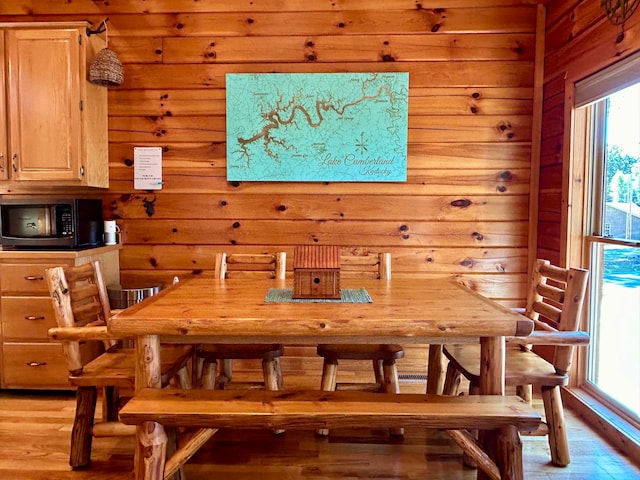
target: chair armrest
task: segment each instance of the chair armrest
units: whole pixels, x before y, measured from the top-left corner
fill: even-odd
[[[72,341],[91,340],[119,340],[120,338],[110,334],[107,330],[107,326],[88,326],[84,327],[56,327],[48,330],[48,335],[50,340],[61,341],[68,340]]]
[[[523,337],[507,337],[508,343],[523,345],[554,345],[577,346],[581,346],[588,345],[590,340],[589,333],[580,331],[576,332],[568,332],[558,331],[554,332],[542,331],[534,331],[529,336]]]

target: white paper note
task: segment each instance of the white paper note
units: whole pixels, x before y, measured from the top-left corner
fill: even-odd
[[[134,189],[145,190],[155,190],[162,189],[162,147],[134,147]]]

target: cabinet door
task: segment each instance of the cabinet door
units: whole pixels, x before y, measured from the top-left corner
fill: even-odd
[[[8,177],[8,132],[6,104],[5,90],[6,86],[5,77],[5,71],[4,67],[5,63],[4,46],[5,42],[4,37],[4,32],[0,30],[0,180],[6,180]]]
[[[7,80],[11,175],[14,180],[81,180],[80,163],[81,142],[80,81],[80,43],[78,31],[71,29],[19,29],[5,31],[6,53],[8,59]]]

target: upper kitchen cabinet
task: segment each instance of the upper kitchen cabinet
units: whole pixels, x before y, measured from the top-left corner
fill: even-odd
[[[0,193],[19,192],[29,193],[36,189],[52,186],[108,187],[108,129],[107,88],[90,83],[88,79],[89,66],[98,51],[105,47],[105,40],[97,35],[88,35],[85,22],[57,23],[0,24],[0,57],[3,66],[0,84],[3,94],[0,100],[0,121],[5,120],[0,132]]]

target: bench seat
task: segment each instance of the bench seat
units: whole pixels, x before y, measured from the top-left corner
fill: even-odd
[[[155,422],[171,429],[179,427],[199,427],[198,431],[167,460],[163,469],[164,479],[168,479],[220,428],[303,429],[316,430],[320,428],[359,427],[393,427],[400,424],[415,427],[446,430],[449,435],[491,480],[506,478],[522,479],[522,447],[518,437],[513,443],[514,447],[501,468],[493,461],[468,430],[502,429],[517,437],[517,431],[535,431],[541,423],[541,417],[529,404],[514,396],[481,395],[467,396],[446,396],[415,394],[386,394],[357,391],[327,391],[207,390],[147,389],[140,389],[119,413],[122,423],[140,425],[146,422]],[[144,440],[143,447],[163,450],[159,447],[156,429],[150,428],[151,436]]]
[[[246,391],[155,389],[141,389],[125,406],[120,413],[121,420],[129,425],[152,421],[168,426],[231,428],[293,428],[306,429],[373,426],[380,427],[391,427],[401,424],[434,429],[493,429],[514,425],[519,431],[535,431],[541,423],[541,417],[532,407],[517,397],[495,396],[454,396],[450,397],[418,394],[385,394],[366,392],[338,391],[334,392],[314,391],[272,391],[250,390]]]

